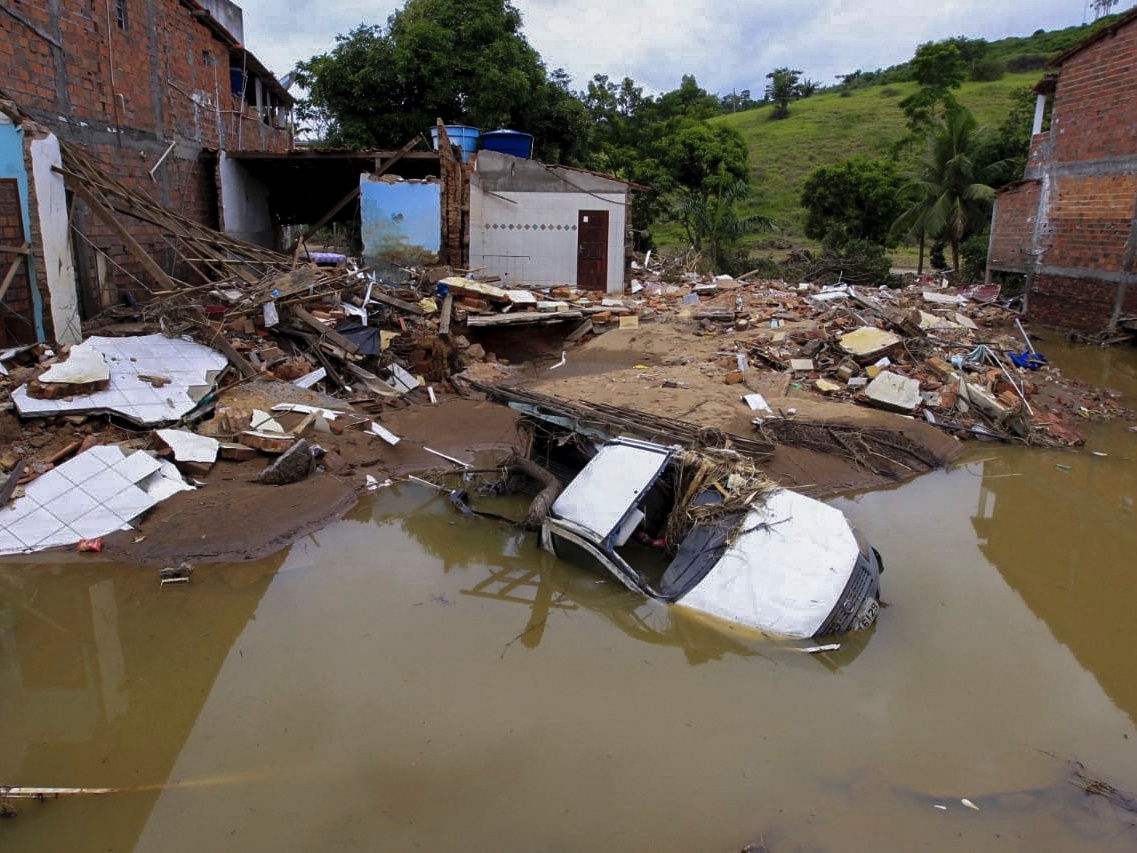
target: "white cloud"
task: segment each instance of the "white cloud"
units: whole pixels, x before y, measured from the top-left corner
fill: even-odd
[[[991,2],[987,0],[940,0],[914,4],[896,0],[769,0],[748,5],[735,0],[695,0],[696,4],[660,0],[514,0],[524,17],[524,32],[550,68],[565,67],[580,88],[597,72],[618,79],[629,76],[648,91],[665,91],[677,87],[683,74],[694,74],[702,87],[714,92],[748,88],[758,94],[770,69],[785,65],[802,70],[804,76],[828,84],[840,73],[886,67],[909,59],[918,43],[960,35],[993,39],[1080,24],[1087,19],[1087,4],[1064,0],[1038,0],[1029,4]],[[285,74],[296,61],[333,48],[336,34],[348,32],[360,23],[381,24],[397,6],[348,0],[344,2],[305,0],[238,0],[245,13],[245,44],[276,73]]]

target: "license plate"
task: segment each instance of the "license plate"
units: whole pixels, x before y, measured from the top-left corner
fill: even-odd
[[[874,598],[869,598],[862,607],[853,626],[853,630],[861,630],[869,627],[875,622],[879,612],[879,604],[878,600]]]

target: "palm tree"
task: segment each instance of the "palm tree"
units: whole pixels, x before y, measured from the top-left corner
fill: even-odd
[[[746,181],[727,182],[724,169],[720,168],[718,179],[709,182],[712,186],[699,189],[683,189],[672,206],[672,216],[682,224],[693,247],[700,252],[706,250],[717,268],[722,260],[726,249],[747,233],[775,228],[771,219],[761,215],[739,216],[734,206],[749,195],[750,189]]]
[[[965,238],[986,229],[995,192],[990,183],[1006,168],[1007,160],[993,161],[991,141],[987,129],[979,126],[969,110],[955,105],[934,123],[928,134],[928,149],[916,176],[902,190],[913,202],[893,226],[921,239],[921,268],[924,237],[943,240],[951,246],[953,269],[959,270],[959,246]]]
[[[930,236],[934,239],[938,236],[931,232],[932,217],[931,212],[935,198],[926,194],[924,186],[911,182],[900,189],[900,197],[910,204],[893,223],[891,230],[893,236],[906,240],[917,239],[919,252],[917,275],[922,275],[926,240]]]

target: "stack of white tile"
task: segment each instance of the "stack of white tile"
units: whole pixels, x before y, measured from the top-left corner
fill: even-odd
[[[174,493],[194,488],[185,484],[175,467],[142,451],[127,453],[114,445],[94,447],[40,476],[25,487],[24,495],[0,510],[0,555],[43,550],[105,535],[128,526],[133,519]]]

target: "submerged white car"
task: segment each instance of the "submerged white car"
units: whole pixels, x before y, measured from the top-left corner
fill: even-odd
[[[802,639],[870,627],[878,616],[881,564],[879,554],[851,527],[842,512],[813,499],[777,486],[739,504],[721,484],[696,481],[689,476],[690,455],[681,449],[629,438],[616,438],[603,443],[557,497],[541,528],[541,545],[566,561],[602,569],[635,592],[764,632]],[[670,544],[665,539],[677,504],[685,506],[682,540]]]

